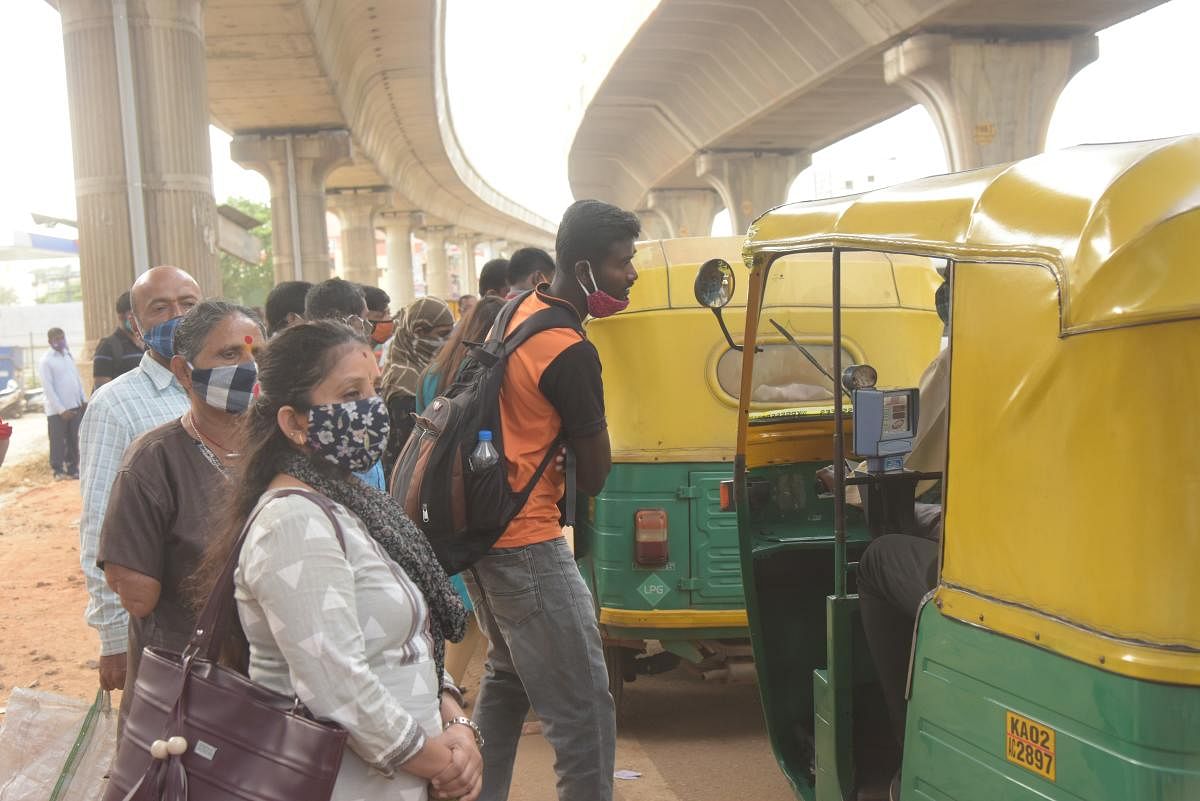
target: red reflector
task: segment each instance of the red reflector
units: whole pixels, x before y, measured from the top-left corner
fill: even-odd
[[[735,511],[735,506],[733,496],[733,480],[722,480],[719,485],[719,490],[720,510],[723,512],[730,512]]]
[[[668,520],[667,512],[661,509],[646,509],[635,512],[635,561],[641,565],[666,565],[669,561]]]

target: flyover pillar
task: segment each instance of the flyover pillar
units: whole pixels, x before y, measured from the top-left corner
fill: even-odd
[[[460,277],[460,294],[478,294],[478,269],[475,258],[475,247],[480,240],[478,235],[462,235],[457,242],[462,254],[462,271]]]
[[[710,151],[698,154],[696,162],[696,175],[705,179],[716,191],[729,213],[735,234],[745,233],[753,220],[764,212],[785,202],[792,182],[811,162],[811,155],[803,151],[773,152],[751,151]]]
[[[686,237],[709,236],[712,229],[713,219],[720,207],[720,198],[716,191],[705,189],[664,189],[649,191],[647,199],[647,208],[657,212],[666,221],[671,237]],[[785,200],[787,188],[784,192]]]
[[[230,147],[232,159],[242,166],[260,172],[269,181],[271,192],[272,242],[276,283],[288,280],[304,280],[316,283],[328,279],[332,273],[325,216],[326,212],[325,179],[332,170],[351,161],[351,146],[349,132],[342,130],[309,133],[235,136]]]
[[[1025,158],[1043,152],[1050,120],[1061,91],[1078,70],[1098,57],[1097,38],[1091,34],[1015,40],[993,39],[940,33],[916,35],[885,52],[885,80],[902,88],[929,111],[942,136],[952,170],[958,171]]]
[[[365,285],[376,286],[380,285],[380,271],[378,267],[375,225],[375,214],[388,205],[390,194],[382,191],[345,191],[328,194],[327,199],[328,209],[336,214],[341,224],[341,239],[343,267],[342,276],[345,280]]]
[[[201,0],[130,4],[127,20],[114,21],[111,0],[60,0],[74,159],[86,336],[89,346],[112,327],[112,303],[144,269],[161,264],[173,264],[192,273],[206,294],[220,294],[221,282],[217,256],[217,217],[213,194],[208,128],[206,64]]]
[[[641,226],[640,240],[657,240],[673,238],[672,230],[668,222],[662,214],[657,211],[646,208],[635,211]]]
[[[391,298],[393,310],[397,312],[411,304],[415,298],[412,234],[415,227],[420,224],[422,216],[419,212],[390,211],[379,214],[379,222],[385,231],[387,239],[387,268],[384,273],[381,287]]]
[[[453,233],[453,226],[427,226],[420,232],[420,238],[425,242],[427,258],[426,271],[426,295],[448,301],[450,290],[450,274],[446,246],[447,237]]]

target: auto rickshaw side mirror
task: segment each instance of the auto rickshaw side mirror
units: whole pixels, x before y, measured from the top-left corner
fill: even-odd
[[[700,267],[694,285],[694,293],[697,300],[701,305],[709,308],[714,314],[730,348],[741,352],[742,347],[735,344],[723,319],[722,308],[728,304],[734,295],[735,285],[735,276],[732,268],[725,259],[715,258],[707,261]]]

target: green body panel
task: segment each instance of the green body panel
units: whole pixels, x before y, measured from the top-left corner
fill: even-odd
[[[1032,801],[1036,799],[1103,801],[1191,801],[1200,798],[1200,688],[1161,684],[1120,676],[944,616],[933,604],[926,604],[919,622],[911,698],[908,709],[902,795],[905,801]],[[1006,760],[1006,709],[1055,729],[1056,780],[1052,782]]]
[[[634,610],[740,609],[744,606],[735,512],[720,512],[719,482],[732,477],[732,466],[721,463],[614,463],[603,490],[591,503],[576,525],[577,551],[583,552],[578,564],[599,608]],[[661,567],[644,567],[635,562],[634,523],[638,509],[664,509],[668,516],[669,563]],[[749,635],[745,628],[673,629],[609,627],[604,631],[612,639],[679,641],[744,638]],[[653,576],[666,588],[664,592],[647,593],[647,583],[660,588]]]
[[[772,746],[781,768],[800,797],[815,799],[814,765],[836,765],[836,744],[853,735],[850,698],[871,698],[857,706],[874,706],[873,679],[858,619],[856,598],[830,599],[833,589],[833,498],[817,493],[815,474],[826,462],[770,466],[746,471],[746,487],[739,489],[739,534],[746,601],[760,694]],[[855,562],[869,539],[861,514],[848,509],[848,559]],[[853,771],[851,762],[830,776],[843,775],[839,783]],[[846,659],[833,663],[830,653],[849,653]],[[821,721],[816,721],[818,695],[821,706]]]

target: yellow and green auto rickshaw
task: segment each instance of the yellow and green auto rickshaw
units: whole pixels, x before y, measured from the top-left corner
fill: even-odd
[[[912,480],[904,465],[875,463],[849,473],[842,459],[911,426],[913,376],[878,367],[875,381],[852,354],[838,358],[854,404],[834,398],[834,414],[798,422],[784,413],[759,415],[747,395],[758,374],[759,345],[795,269],[832,279],[835,331],[852,313],[836,300],[863,252],[947,260],[950,288],[948,435],[941,497],[945,512],[935,586],[915,610],[899,792],[904,801],[1076,799],[1091,801],[1181,801],[1200,798],[1200,450],[1200,136],[1168,140],[1080,147],[974,171],[935,177],[854,197],[788,205],[767,213],[752,224],[743,254],[750,270],[734,480],[744,584],[761,695],[775,756],[800,797],[824,801],[883,796],[897,766],[856,596],[856,561],[872,535],[903,536],[847,512],[846,493],[857,488],[893,497]],[[795,508],[774,490],[790,473],[804,480],[816,455],[834,466],[835,525],[810,526],[808,508]],[[718,308],[739,276],[717,264],[702,268],[696,297]],[[777,449],[778,434],[804,425],[815,433]],[[795,254],[822,254],[823,266],[794,262]]]
[[[684,664],[717,681],[753,681],[754,675],[742,584],[736,513],[721,510],[720,484],[732,478],[742,359],[738,345],[715,328],[707,310],[694,304],[693,285],[698,265],[713,254],[737,261],[744,238],[684,238],[638,243],[635,264],[640,274],[627,311],[588,323],[588,336],[601,354],[613,466],[603,491],[588,504],[576,527],[576,549],[582,573],[593,592],[605,641],[612,691],[619,704],[624,681]],[[864,255],[844,292],[847,321],[843,346],[847,359],[869,360],[913,381],[937,351],[941,325],[934,310],[934,290],[941,280],[929,260]],[[749,407],[767,413],[781,408],[827,411],[834,392],[828,282],[797,271],[797,282],[787,288],[788,302],[771,311],[780,327],[759,338],[758,381],[750,392]],[[809,475],[782,491],[797,510],[816,492]],[[807,509],[805,526],[829,527],[833,507],[827,499]],[[742,270],[742,293],[730,298],[729,319],[740,327],[744,315],[746,271]],[[767,449],[777,451],[795,444],[784,427]]]

